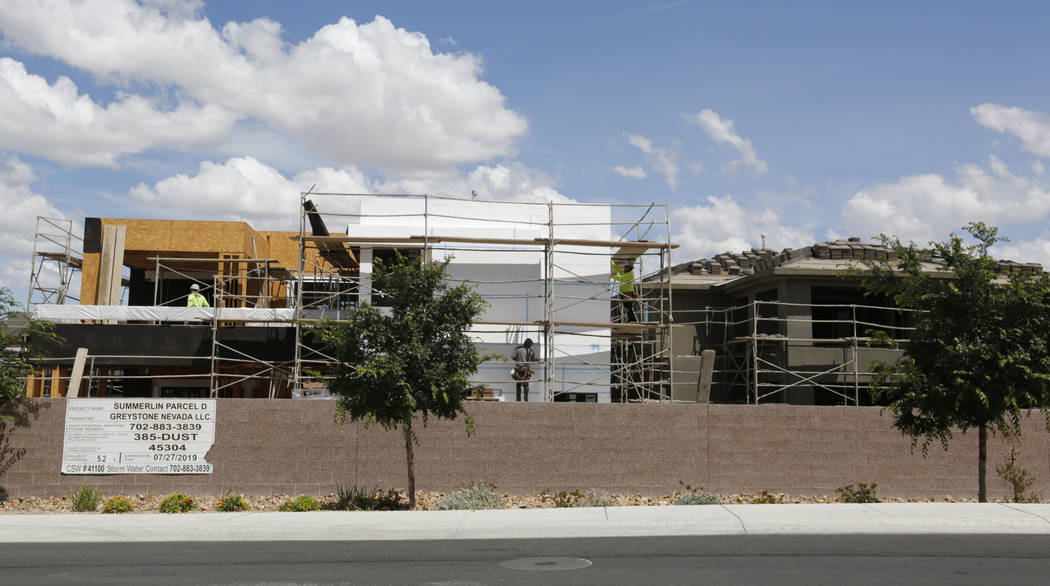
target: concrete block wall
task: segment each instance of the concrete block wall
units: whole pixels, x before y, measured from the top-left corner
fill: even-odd
[[[470,405],[478,432],[466,438],[463,421],[432,423],[419,431],[420,443],[416,449],[417,489],[448,492],[474,480],[490,481],[511,494],[594,488],[616,493],[667,494],[680,488],[679,481],[724,494],[764,490],[800,495],[834,495],[836,487],[859,482],[878,483],[878,494],[887,497],[974,497],[976,493],[976,433],[957,434],[947,452],[934,444],[926,458],[891,426],[891,419],[875,407],[615,404],[479,403]],[[331,494],[339,487],[406,487],[403,437],[399,432],[333,421],[333,403],[325,401],[218,399],[216,443],[207,457],[216,470],[212,475],[64,475],[60,473],[66,399],[39,399],[39,410],[20,427],[9,421],[0,433],[0,487],[8,498],[70,495],[82,484],[94,485],[107,495],[182,492],[197,495],[217,495],[230,491],[246,494]],[[1036,478],[1035,492],[1050,498],[1050,441],[1040,414],[1025,420],[1021,462]],[[989,486],[992,497],[1007,497],[1010,489],[994,472],[1007,453],[1002,441],[996,437],[989,443]]]

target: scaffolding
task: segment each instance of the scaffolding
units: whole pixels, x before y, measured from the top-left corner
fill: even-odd
[[[89,356],[85,377],[88,394],[136,379],[172,379],[171,386],[206,387],[208,397],[228,396],[236,387],[252,389],[252,396],[305,397],[324,387],[336,360],[315,335],[321,320],[342,320],[361,302],[383,305],[382,284],[373,282],[372,263],[395,250],[430,261],[455,257],[447,277],[451,283],[472,285],[490,305],[489,311],[470,330],[486,353],[509,357],[511,347],[532,336],[539,350],[531,388],[532,401],[589,400],[607,392],[610,401],[670,401],[673,378],[669,269],[671,249],[668,206],[659,204],[632,205],[470,200],[429,195],[305,193],[300,194],[299,232],[290,236],[298,246],[298,266],[290,270],[273,259],[199,253],[143,257],[152,266],[154,318],[104,316],[142,308],[95,307],[99,313],[79,318],[86,322],[198,325],[211,331],[193,356]],[[276,359],[227,341],[236,331],[263,325],[295,338],[292,357]],[[610,261],[636,263],[635,274],[647,276],[645,287],[638,287],[634,321],[627,322],[610,273]],[[489,390],[514,388],[507,357],[485,360],[472,382]],[[209,309],[186,308],[186,295],[178,296],[187,281],[198,284],[215,306]],[[169,365],[170,374],[130,374],[113,365],[123,359],[131,363]],[[50,359],[57,382],[75,357]],[[72,243],[72,222],[66,221],[60,242]],[[327,227],[344,221],[349,227],[342,234],[330,234]],[[80,262],[65,244],[67,265]],[[179,281],[174,291],[166,291],[165,279]]]
[[[36,222],[26,309],[29,310],[37,304],[63,304],[68,300],[80,301],[70,292],[75,275],[82,269],[82,238],[73,234],[73,220],[40,216],[36,216]]]
[[[914,328],[910,326],[912,310],[860,304],[808,304],[753,300],[745,305],[680,311],[680,325],[698,327],[708,346],[716,348],[717,356],[713,372],[713,386],[726,401],[752,404],[785,401],[789,391],[796,389],[824,393],[824,403],[836,402],[843,405],[860,405],[866,400],[868,386],[873,375],[872,364],[877,361],[893,362],[903,354],[902,344]],[[811,333],[807,336],[789,336],[787,332],[789,324]],[[697,376],[698,372],[679,370],[676,374],[681,377]],[[887,333],[887,337],[871,336],[876,331]],[[820,314],[836,316],[822,320]]]
[[[534,335],[542,353],[535,368],[540,400],[555,401],[608,385],[611,401],[670,400],[671,306],[669,280],[665,277],[670,266],[670,223],[666,204],[625,205],[467,200],[422,194],[352,194],[305,192],[301,194],[298,279],[295,287],[297,324],[294,387],[299,392],[318,378],[317,371],[332,365],[335,359],[306,334],[323,317],[338,320],[361,300],[381,304],[383,292],[371,279],[371,263],[377,252],[395,250],[427,259],[466,257],[476,263],[505,264],[490,275],[458,273],[453,265],[449,281],[476,286],[484,299],[497,306],[495,313],[474,324],[473,335],[492,346],[498,337],[512,344]],[[645,289],[637,300],[639,321],[626,323],[618,310],[609,273],[609,261],[641,263],[641,273],[665,275]],[[483,374],[474,383],[489,387],[507,385],[509,377],[492,374],[508,372],[505,359],[482,363]],[[345,235],[330,235],[326,227],[342,220],[349,225]],[[505,267],[540,267],[536,275],[506,273]],[[507,307],[514,303],[523,309],[508,316]],[[580,346],[588,346],[597,351],[581,351]]]

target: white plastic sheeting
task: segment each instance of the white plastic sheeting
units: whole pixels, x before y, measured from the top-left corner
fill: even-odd
[[[63,323],[77,323],[83,321],[105,321],[128,322],[134,321],[153,322],[195,322],[210,321],[217,311],[219,320],[251,320],[257,322],[280,322],[294,319],[293,310],[288,308],[215,308],[156,306],[75,305],[53,305],[41,304],[36,306],[35,318],[39,320]]]

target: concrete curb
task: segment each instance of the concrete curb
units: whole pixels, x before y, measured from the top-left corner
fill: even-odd
[[[1050,504],[897,503],[893,504],[831,504],[632,507],[458,511],[347,512],[104,515],[100,514],[0,515],[0,543],[121,542],[236,541],[294,541],[327,540],[356,541],[600,537],[726,535],[919,534],[1050,534]]]

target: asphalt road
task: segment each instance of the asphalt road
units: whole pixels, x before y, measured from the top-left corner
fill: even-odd
[[[525,584],[806,584],[1046,584],[1050,579],[1050,535],[910,535],[802,535],[651,537],[553,539],[404,541],[312,541],[3,544],[0,548],[0,584]]]

